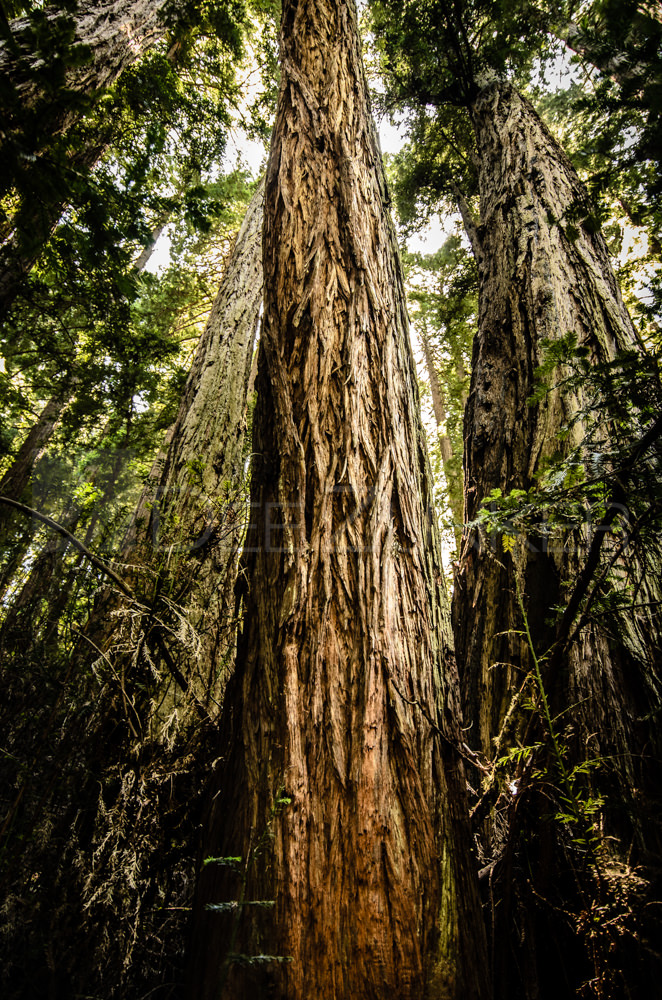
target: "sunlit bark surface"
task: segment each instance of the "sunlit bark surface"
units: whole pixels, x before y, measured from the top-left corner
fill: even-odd
[[[252,516],[245,557],[245,618],[235,675],[228,688],[221,726],[226,755],[217,777],[204,854],[242,858],[238,877],[219,864],[204,868],[193,944],[191,997],[250,998],[401,998],[481,996],[485,967],[471,871],[460,760],[453,748],[458,717],[455,669],[407,327],[402,284],[374,127],[369,115],[354,3],[288,0],[283,7],[280,96],[267,177],[264,246],[265,301],[253,443]],[[202,911],[204,903],[237,903],[229,913]],[[273,900],[271,910],[251,904]]]

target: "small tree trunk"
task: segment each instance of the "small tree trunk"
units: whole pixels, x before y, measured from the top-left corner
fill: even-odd
[[[454,520],[454,529],[458,546],[461,537],[463,520],[463,513],[460,486],[456,490],[455,475],[450,463],[453,457],[453,450],[450,438],[446,431],[446,425],[447,413],[441,385],[436,368],[434,356],[425,321],[423,321],[418,331],[421,340],[431,392],[443,468],[446,480],[448,501]],[[458,492],[460,496],[458,501]]]
[[[369,114],[354,3],[288,0],[283,5],[280,97],[268,168],[264,242],[265,306],[253,440],[252,517],[244,554],[245,616],[236,669],[225,698],[221,725],[226,757],[217,777],[204,854],[242,857],[236,876],[216,864],[203,868],[193,937],[192,998],[374,999],[484,996],[483,934],[471,874],[461,761],[449,744],[456,739],[456,679],[408,333],[403,288],[375,131]],[[203,910],[205,903],[228,904],[229,916]],[[273,911],[252,903],[273,900]]]
[[[158,222],[152,231],[149,241],[145,246],[137,258],[133,266],[133,273],[142,273],[146,267],[154,253],[157,244],[171,217],[172,212],[168,211]]]
[[[0,601],[4,600],[5,596],[12,585],[33,536],[30,525],[25,523],[25,518],[22,518],[22,527],[17,527],[16,535],[4,551],[0,548],[0,555],[4,559],[0,571]]]
[[[425,323],[423,323],[419,330],[428,376],[432,398],[434,414],[439,436],[442,461],[445,466],[452,457],[452,446],[450,440],[445,432],[445,425],[447,413],[431,346]]]
[[[61,576],[62,558],[68,544],[58,535],[50,535],[45,544],[37,556],[23,585],[12,601],[3,619],[0,629],[0,661],[4,651],[16,651],[26,639],[30,644],[36,636],[35,620],[38,602],[48,597],[54,576]],[[60,522],[70,531],[75,531],[80,511],[72,510]]]
[[[36,463],[44,448],[54,431],[68,403],[68,395],[58,394],[50,399],[43,409],[18,450],[10,466],[0,480],[0,495],[15,500],[25,499],[25,492],[30,484]],[[16,519],[11,509],[5,506],[0,506],[0,544],[3,548],[7,543],[6,535],[9,527]]]
[[[0,480],[0,494],[16,500],[20,499],[31,478],[35,463],[54,431],[68,401],[68,397],[60,394],[51,398],[41,412],[37,420],[28,433],[11,464]]]

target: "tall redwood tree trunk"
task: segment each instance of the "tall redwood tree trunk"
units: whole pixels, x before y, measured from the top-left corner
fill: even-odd
[[[534,374],[545,358],[545,344],[573,333],[595,363],[609,362],[622,351],[642,349],[619,291],[603,238],[587,224],[571,225],[590,205],[574,169],[529,104],[509,85],[492,85],[481,94],[472,108],[480,160],[482,252],[481,256],[479,332],[475,342],[471,390],[465,418],[465,470],[467,521],[475,520],[481,502],[496,486],[504,491],[529,488],[551,458],[581,440],[582,428],[576,426],[564,445],[558,435],[582,405],[581,395],[554,390],[535,406],[528,401],[536,386]],[[555,636],[545,620],[569,592],[585,559],[590,539],[585,535],[574,538],[571,549],[558,544],[547,554],[538,538],[517,546],[510,559],[494,552],[492,544],[474,528],[465,538],[454,600],[458,662],[462,665],[467,724],[473,723],[472,738],[487,755],[500,727],[527,656],[521,637],[504,631],[521,628],[515,581],[519,572],[521,592],[526,591],[531,625],[541,653]],[[631,756],[639,687],[649,700],[649,709],[660,705],[660,685],[651,662],[650,633],[625,635],[619,652],[595,624],[588,626],[572,650],[561,701],[589,699],[583,709],[589,731],[598,731],[613,751]],[[632,672],[638,659],[639,678],[623,674],[624,656]]]
[[[472,109],[479,159],[481,234],[479,331],[474,345],[472,384],[465,417],[466,521],[475,521],[482,500],[496,488],[528,490],[550,461],[581,443],[582,423],[575,423],[569,437],[558,437],[586,402],[581,389],[565,392],[557,388],[531,406],[530,396],[536,388],[535,370],[545,360],[545,343],[575,334],[578,345],[595,364],[612,361],[622,351],[642,351],[617,285],[604,241],[590,224],[587,195],[569,161],[528,103],[510,84],[492,84],[479,95]],[[586,761],[601,759],[600,769],[592,772],[593,794],[606,793],[602,832],[617,835],[607,843],[617,857],[649,858],[662,844],[657,818],[649,810],[660,762],[660,552],[648,552],[648,572],[635,543],[622,555],[619,564],[632,575],[640,608],[610,622],[592,614],[569,645],[564,642],[542,670],[553,716],[559,732],[572,725],[566,737],[568,770]],[[465,534],[453,597],[454,630],[469,741],[491,759],[498,738],[498,754],[539,739],[549,742],[549,733],[531,729],[530,714],[521,709],[507,716],[515,695],[532,665],[517,595],[520,590],[537,653],[540,657],[558,638],[557,606],[565,607],[582,577],[593,538],[590,525],[546,547],[538,536],[517,539],[511,552],[473,526]],[[547,894],[557,900],[559,915],[576,887],[553,885],[554,872],[568,875],[560,845],[553,846],[549,800],[513,800],[509,814],[519,830],[531,858],[540,837],[539,868],[527,870],[526,885],[534,884],[533,910]],[[554,915],[554,906],[544,911],[554,929],[523,930],[518,962],[526,967],[525,950],[538,970],[521,973],[529,980],[527,996],[553,995],[560,982],[554,976],[570,975],[566,954],[553,957],[554,936],[565,921]],[[513,925],[507,928],[508,944],[496,945],[497,977],[511,995],[515,965],[508,948],[518,951]],[[508,913],[508,872],[497,892],[497,919]],[[494,848],[507,866],[517,835],[512,831],[507,846]],[[544,777],[559,781],[556,764],[548,757]]]
[[[221,725],[225,748],[204,847],[205,855],[241,857],[236,875],[219,863],[203,868],[192,958],[192,998],[351,998],[483,997],[486,971],[467,832],[461,761],[451,746],[457,735],[456,678],[406,319],[403,289],[375,131],[369,114],[354,2],[288,0],[283,5],[280,96],[267,177],[264,247],[265,305],[253,442],[252,517],[245,554],[245,616],[235,675],[228,686]],[[273,909],[252,904],[272,900]],[[205,902],[222,909],[204,912]]]
[[[246,431],[248,386],[263,295],[261,247],[264,206],[264,184],[260,184],[248,209],[192,365],[156,491],[145,490],[124,546],[125,558],[157,571],[154,599],[164,595],[184,606],[200,643],[194,656],[173,646],[172,651],[196,694],[213,714],[218,707],[223,683],[234,657],[236,632],[234,588],[246,520],[245,496],[246,484],[244,444]]]
[[[161,661],[167,675],[174,665],[181,693],[174,699],[187,701],[191,695],[213,715],[219,706],[224,679],[233,660],[236,632],[234,587],[246,520],[244,453],[248,384],[262,300],[262,267],[261,252],[264,191],[262,184],[254,195],[242,225],[194,359],[175,423],[168,433],[165,453],[158,459],[142,493],[122,546],[121,560],[144,612],[140,624],[151,655]],[[133,646],[124,649],[122,620],[127,600],[111,590],[93,614],[86,631],[95,644],[114,657],[133,657]]]

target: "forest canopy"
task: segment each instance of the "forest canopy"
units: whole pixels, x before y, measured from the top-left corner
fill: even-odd
[[[0,0],[0,844],[2,995],[17,1000],[39,997],[336,1000],[631,998],[656,996],[660,977],[662,711],[662,255],[662,14],[650,0],[74,0],[63,4]]]

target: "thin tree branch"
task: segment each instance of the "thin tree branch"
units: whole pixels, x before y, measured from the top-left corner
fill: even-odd
[[[130,587],[105,563],[94,554],[75,536],[60,524],[49,517],[28,506],[0,495],[0,503],[11,507],[29,516],[36,518],[65,538],[77,549],[98,569],[106,575],[113,581],[123,594],[143,607]],[[154,609],[149,607],[148,612],[156,624],[154,631],[154,637],[161,653],[173,678],[180,688],[191,697],[197,712],[204,721],[210,721],[210,715],[200,701],[195,696],[190,694],[188,682],[175,663],[161,632],[164,627],[154,613]]]
[[[610,571],[619,558],[646,521],[662,509],[662,505],[658,504],[645,511],[623,538],[593,586],[584,606],[583,611],[567,641],[566,646],[571,644],[578,636],[581,630],[587,623],[589,619],[589,612],[598,594]],[[655,605],[660,602],[645,602],[649,605]]]
[[[132,600],[136,600],[136,596],[126,582],[116,574],[112,568],[105,563],[85,546],[80,540],[59,523],[46,515],[24,504],[6,497],[0,496],[0,504],[9,506],[23,513],[27,516],[34,517],[68,540],[78,550],[98,569],[110,578],[123,593]]]
[[[464,228],[471,245],[473,253],[477,263],[479,262],[482,256],[482,247],[478,231],[478,224],[469,206],[463,193],[457,184],[453,181],[451,185],[454,197],[461,216]]]

